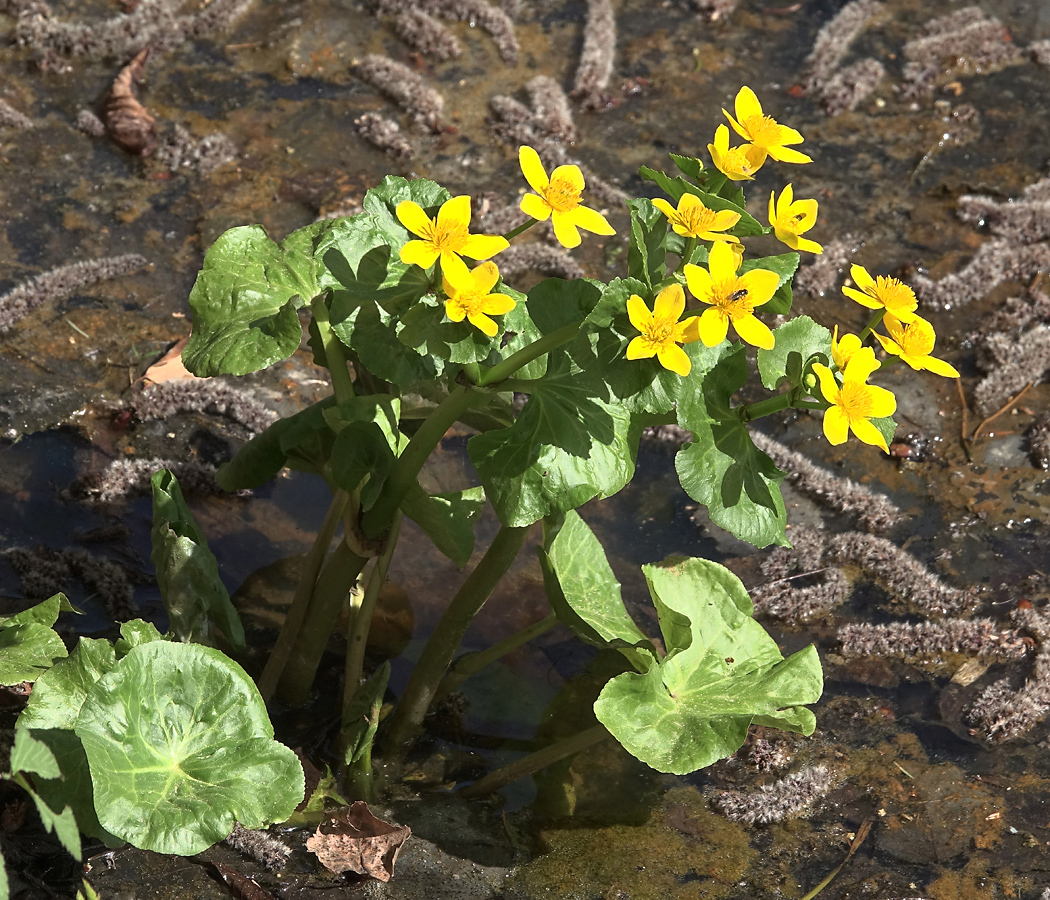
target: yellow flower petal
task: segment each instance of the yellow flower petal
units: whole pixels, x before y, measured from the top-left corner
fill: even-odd
[[[445,301],[445,308],[446,316],[452,321],[458,323],[463,321],[466,316],[466,310],[450,298]]]
[[[480,330],[490,338],[495,336],[499,330],[497,324],[490,318],[482,312],[474,312],[467,315],[469,322]]]
[[[849,421],[845,413],[838,406],[833,406],[825,411],[823,421],[823,433],[831,445],[841,445],[848,439]]]
[[[444,291],[451,296],[454,292],[465,293],[473,291],[475,284],[474,277],[465,263],[458,256],[451,255],[443,261],[442,272]]]
[[[735,254],[725,242],[720,242],[713,245],[709,253],[708,268],[712,282],[719,283],[731,279],[735,274],[738,264]]]
[[[615,231],[602,214],[588,207],[580,205],[566,213],[577,227],[601,235],[614,235]]]
[[[508,248],[509,242],[501,236],[473,234],[468,236],[459,252],[475,260],[486,260]]]
[[[652,327],[653,319],[653,315],[642,298],[637,295],[631,295],[627,302],[627,310],[630,322],[633,327],[642,332],[646,332]]]
[[[448,230],[459,228],[467,230],[471,219],[471,199],[469,195],[461,195],[449,199],[440,207],[436,219],[437,229]]]
[[[856,264],[851,265],[850,274],[857,287],[863,290],[874,287],[875,281],[865,268]]]
[[[812,158],[805,154],[792,148],[781,146],[771,146],[767,148],[769,156],[778,161],[782,162],[798,164],[803,164],[812,162]],[[793,143],[797,141],[784,141],[784,143]]]
[[[797,245],[796,249],[811,252],[815,254],[822,254],[824,248],[818,243],[806,238],[799,237],[796,239]]]
[[[533,148],[524,145],[519,148],[519,161],[522,172],[527,182],[537,193],[541,193],[550,183],[538,154]]]
[[[875,356],[874,350],[870,347],[863,347],[852,355],[843,372],[844,382],[865,382],[870,375],[881,366]]]
[[[870,404],[870,417],[883,418],[893,415],[896,410],[897,406],[896,398],[892,392],[876,385],[868,385]]]
[[[655,299],[654,303],[653,318],[657,320],[667,320],[677,322],[685,308],[685,296],[682,287],[677,284],[672,284],[661,290]]]
[[[838,398],[840,393],[838,385],[830,369],[822,364],[815,363],[812,368],[817,375],[822,395],[827,402],[834,404]]]
[[[691,370],[691,362],[688,356],[681,347],[674,343],[664,345],[657,350],[657,359],[663,367],[683,377],[687,376]]]
[[[724,341],[728,333],[729,318],[716,308],[709,308],[698,319],[697,327],[701,341],[708,347],[716,346]]]
[[[880,431],[867,419],[860,418],[849,421],[849,428],[858,439],[867,444],[880,447],[885,452],[889,452],[886,440]]]
[[[633,360],[650,358],[656,355],[657,349],[655,345],[642,336],[637,336],[630,341],[626,353],[626,359]]]
[[[491,262],[485,262],[474,269],[470,274],[474,288],[481,294],[485,294],[490,293],[497,282],[499,278],[499,271],[497,265]]]
[[[844,294],[867,308],[874,309],[880,309],[884,307],[874,298],[867,294],[850,287],[844,286],[841,289]]]
[[[483,312],[490,315],[502,315],[507,313],[514,309],[516,305],[516,301],[512,298],[504,294],[494,293],[483,298]]]
[[[440,254],[431,242],[419,240],[413,240],[406,243],[400,250],[400,260],[407,265],[415,264],[423,268],[429,268],[437,259]]]
[[[933,373],[945,377],[956,378],[960,377],[960,373],[951,365],[945,361],[929,356],[924,358],[924,368]]]
[[[579,167],[571,164],[557,166],[551,174],[550,179],[552,183],[559,182],[563,182],[569,185],[577,192],[582,192],[585,185],[585,180]]]
[[[733,326],[742,340],[751,345],[767,350],[773,350],[775,343],[775,338],[769,328],[754,315],[733,318]]]
[[[902,355],[902,349],[900,345],[889,337],[884,336],[876,332],[872,332],[873,336],[877,339],[887,353],[894,355]]]
[[[655,198],[651,201],[654,206],[669,219],[673,219],[677,216],[677,212],[668,201],[662,198]],[[682,199],[684,200],[686,196],[691,196],[689,195],[684,195]]]
[[[740,275],[738,279],[738,286],[748,291],[748,302],[754,308],[762,305],[769,301],[778,288],[780,280],[779,276],[770,270],[754,269]]]
[[[744,120],[752,116],[762,117],[763,113],[762,107],[754,91],[749,86],[742,86],[736,95],[734,107],[738,120]]]
[[[713,285],[710,273],[701,267],[693,264],[685,264],[683,270],[690,293],[699,300],[709,303]]]
[[[541,197],[536,194],[529,193],[523,196],[520,203],[520,208],[523,213],[530,217],[539,221],[545,221],[551,216],[552,210],[550,206]]]
[[[570,214],[556,210],[552,214],[552,222],[555,235],[559,242],[568,249],[572,249],[580,245],[581,237]]]
[[[421,236],[428,236],[434,223],[419,205],[413,201],[402,201],[397,205],[395,212],[398,219],[405,228],[412,233]]]

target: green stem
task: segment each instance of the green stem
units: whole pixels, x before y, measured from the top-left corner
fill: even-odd
[[[478,396],[471,387],[460,385],[451,392],[430,414],[418,429],[403,452],[394,465],[375,504],[362,517],[361,530],[368,539],[376,539],[390,527],[400,503],[415,482],[419,472],[434,449],[452,425],[476,401]]]
[[[742,421],[746,422],[770,415],[793,406],[791,392],[786,392],[764,400],[738,407],[737,411]]]
[[[530,218],[529,220],[514,228],[502,236],[509,241],[535,225],[538,220]]]
[[[886,309],[884,308],[874,313],[874,314],[859,336],[862,343],[872,331],[882,320],[886,313]]]
[[[346,709],[361,684],[365,652],[371,624],[382,587],[385,582],[391,558],[396,545],[401,523],[401,514],[397,513],[385,542],[383,549],[372,570],[360,605],[350,623],[349,628],[344,681],[344,699],[343,708]]]
[[[426,644],[391,720],[387,740],[396,750],[408,744],[420,727],[441,681],[468,628],[520,551],[529,528],[502,526],[487,551],[452,599]]]
[[[524,628],[480,652],[466,654],[456,659],[436,691],[435,699],[440,699],[455,690],[465,681],[498,659],[549,631],[560,622],[554,613],[547,617]]]
[[[353,552],[345,542],[341,539],[322,569],[317,579],[305,620],[294,645],[277,688],[278,697],[288,705],[300,705],[308,697],[316,672],[345,600],[368,559]]]
[[[354,397],[355,392],[346,363],[346,359],[341,342],[331,326],[328,308],[323,295],[319,295],[312,300],[310,305],[314,320],[324,350],[327,367],[330,373],[333,389],[337,403],[343,403]]]
[[[497,790],[518,779],[534,773],[562,759],[580,752],[603,741],[611,736],[604,726],[599,724],[570,737],[556,742],[547,747],[519,759],[490,773],[478,781],[457,793],[460,797],[467,798],[482,796]]]
[[[268,701],[272,696],[293,648],[305,619],[316,580],[349,498],[345,491],[338,490],[335,494],[313,544],[305,560],[303,571],[280,633],[258,682],[258,688],[264,700]]]
[[[685,247],[678,267],[675,271],[679,272],[683,270],[685,265],[691,262],[691,258],[696,246],[696,238],[690,237],[686,239]]]
[[[510,377],[521,368],[540,356],[569,342],[575,337],[579,329],[579,323],[572,323],[554,331],[516,352],[506,359],[481,374],[478,384],[483,386],[498,383]]]

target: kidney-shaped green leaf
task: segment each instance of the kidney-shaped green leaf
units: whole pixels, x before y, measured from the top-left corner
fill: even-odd
[[[273,740],[273,729],[258,689],[238,665],[215,649],[193,644],[153,642],[137,646],[90,690],[75,728],[90,762],[97,814],[103,827],[139,848],[191,856],[226,837],[237,822],[251,830],[286,819],[304,796],[304,774],[295,753]]]
[[[773,640],[750,615],[751,604],[741,583],[723,567],[707,560],[689,559],[671,565],[643,567],[657,606],[668,649],[667,657],[643,674],[625,673],[609,680],[595,704],[595,714],[629,752],[659,771],[684,775],[733,754],[743,743],[753,721],[810,735],[815,727],[814,716],[803,705],[818,701],[823,685],[819,659],[812,645],[784,660]]]

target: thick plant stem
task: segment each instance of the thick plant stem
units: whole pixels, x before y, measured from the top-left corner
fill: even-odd
[[[385,582],[391,558],[398,539],[402,516],[398,512],[390,529],[383,548],[369,577],[362,601],[349,624],[344,684],[344,702],[343,707],[345,710],[361,683],[365,655],[370,627],[382,587]]]
[[[691,263],[691,259],[696,247],[696,238],[690,237],[686,239],[685,245],[678,269],[677,271],[682,271],[685,265]]]
[[[397,509],[416,479],[423,465],[449,428],[479,397],[473,388],[461,385],[451,392],[430,414],[416,432],[392,469],[375,504],[362,517],[362,531],[368,539],[377,539],[391,526]]]
[[[316,327],[325,353],[325,361],[331,377],[333,389],[337,403],[343,403],[354,397],[355,393],[348,369],[342,344],[332,328],[330,321],[328,308],[323,295],[319,295],[311,301],[311,309]]]
[[[258,687],[264,700],[268,701],[272,696],[297,639],[306,615],[317,578],[349,498],[345,491],[339,489],[335,494],[310,551],[306,558],[302,574],[279,636],[258,682]]]
[[[420,726],[444,675],[469,626],[516,557],[524,542],[529,527],[503,526],[482,558],[452,599],[427,642],[391,720],[386,740],[393,748],[400,748],[411,740]]]
[[[466,798],[482,796],[497,790],[518,779],[534,773],[560,760],[580,752],[603,741],[611,736],[605,727],[599,724],[570,737],[556,742],[494,771],[459,792],[459,796]]]
[[[516,632],[483,651],[467,654],[457,659],[451,667],[436,692],[435,699],[439,699],[458,688],[462,683],[492,663],[521,646],[549,631],[558,624],[559,620],[554,613],[545,618]]]
[[[519,350],[487,371],[482,372],[478,385],[494,385],[510,377],[521,368],[538,357],[567,343],[575,337],[579,329],[579,323],[573,323],[556,330]]]
[[[782,410],[792,407],[793,392],[787,392],[764,400],[738,407],[738,413],[742,421],[746,422],[769,415]]]
[[[368,559],[353,552],[342,539],[323,567],[317,579],[307,614],[277,687],[278,698],[290,705],[298,705],[304,702],[309,694],[320,661],[347,596]]]

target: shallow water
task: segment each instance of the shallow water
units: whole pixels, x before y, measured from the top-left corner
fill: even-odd
[[[129,530],[90,547],[142,577],[134,592],[143,614],[163,620],[149,561],[149,502],[141,497],[116,510],[88,506],[67,493],[73,482],[116,456],[208,458],[227,452],[244,435],[205,415],[114,428],[112,408],[149,362],[189,329],[186,299],[206,247],[227,227],[259,222],[277,239],[328,211],[351,205],[387,172],[432,177],[455,191],[514,199],[522,187],[513,152],[496,141],[486,120],[492,95],[514,94],[538,73],[572,85],[586,4],[524,1],[517,25],[522,59],[508,68],[481,29],[454,24],[465,51],[457,61],[420,67],[445,96],[445,131],[434,136],[413,130],[385,99],[351,75],[351,61],[368,52],[410,58],[389,27],[347,0],[257,1],[232,28],[154,56],[139,94],[164,136],[180,123],[197,138],[220,131],[236,143],[237,159],[206,176],[167,168],[75,130],[78,109],[98,109],[123,59],[71,60],[69,72],[38,71],[32,48],[2,48],[0,97],[35,121],[33,129],[0,128],[0,292],[65,262],[136,252],[149,259],[150,268],[39,306],[0,341],[0,545],[65,547],[86,531],[119,522]],[[733,825],[707,807],[705,790],[760,783],[754,770],[730,761],[686,779],[657,776],[608,746],[506,790],[506,820],[483,806],[469,825],[442,826],[441,797],[399,805],[397,815],[452,854],[499,867],[530,858],[503,887],[510,897],[800,897],[844,859],[848,835],[871,818],[874,832],[822,897],[1036,898],[1050,883],[1050,768],[1044,722],[1019,740],[991,747],[970,734],[960,712],[977,689],[948,684],[961,658],[914,665],[880,659],[847,663],[836,655],[835,628],[845,620],[887,622],[915,615],[865,583],[825,621],[773,631],[787,652],[816,640],[829,678],[813,739],[789,741],[795,766],[825,763],[838,783],[813,816],[770,826]],[[960,269],[989,235],[955,217],[956,199],[966,192],[1009,198],[1045,175],[1050,149],[1050,70],[1026,58],[989,72],[960,69],[914,103],[900,99],[901,47],[931,18],[963,7],[962,2],[896,0],[858,37],[845,62],[874,55],[888,75],[857,110],[832,119],[794,89],[816,34],[842,5],[838,0],[776,5],[750,0],[712,24],[679,3],[615,3],[619,31],[610,110],[575,114],[580,138],[570,154],[627,191],[647,192],[637,166],[665,167],[667,151],[701,155],[740,84],[750,84],[773,114],[803,131],[812,166],[766,166],[747,190],[751,212],[764,222],[767,193],[791,179],[796,195],[820,200],[819,242],[850,231],[861,245],[852,259],[874,272],[941,277]],[[1048,475],[1029,462],[1022,433],[1050,404],[1048,387],[1036,384],[965,457],[960,443],[961,409],[954,383],[894,370],[883,382],[899,393],[901,429],[933,442],[926,462],[898,462],[852,442],[833,451],[808,415],[771,423],[764,430],[833,470],[888,493],[909,515],[889,536],[956,586],[981,586],[982,613],[1005,623],[1020,598],[1044,601],[1050,564]],[[470,706],[420,762],[416,785],[437,786],[485,761],[494,766],[532,743],[549,703],[581,704],[588,688],[574,677],[592,656],[556,629],[466,690]],[[251,499],[199,498],[193,502],[232,591],[240,588],[250,625],[269,628],[280,611],[285,560],[305,551],[324,510],[323,489],[293,475]],[[759,569],[748,548],[705,523],[678,488],[669,451],[643,449],[636,480],[617,497],[583,511],[602,535],[633,610],[645,618],[645,590],[637,566],[675,552],[728,561],[754,583]],[[410,601],[416,629],[394,671],[397,687],[457,573],[409,530],[391,571]],[[468,648],[497,639],[546,613],[538,573],[526,553],[506,590],[492,599],[467,639]],[[979,379],[969,336],[989,311],[1028,285],[1007,282],[972,303],[932,315],[945,356],[962,371],[967,397]],[[290,410],[324,392],[317,372],[303,355],[247,380],[261,400]],[[353,119],[371,110],[400,119],[418,152],[410,166],[392,161],[360,139]],[[1019,48],[1050,37],[1050,6],[1038,0],[986,3]],[[833,290],[823,297],[797,296],[795,307],[830,327],[860,328],[864,314]],[[430,470],[435,484],[449,490],[471,481],[461,436],[452,436]],[[621,272],[623,241],[586,241],[577,256],[590,274],[605,278]],[[793,523],[852,529],[853,523],[789,489]],[[120,15],[119,3],[53,3],[56,16],[88,21]],[[952,111],[973,105],[980,123],[962,144],[944,139]],[[98,599],[82,595],[85,634],[107,627]],[[18,579],[1,563],[0,592],[18,606]],[[99,886],[119,880],[120,864],[100,875]],[[252,572],[271,567],[253,594]],[[477,834],[498,831],[489,850]],[[977,688],[1006,670],[994,665]],[[0,13],[0,33],[15,21]],[[1011,667],[1020,680],[1030,663]]]

